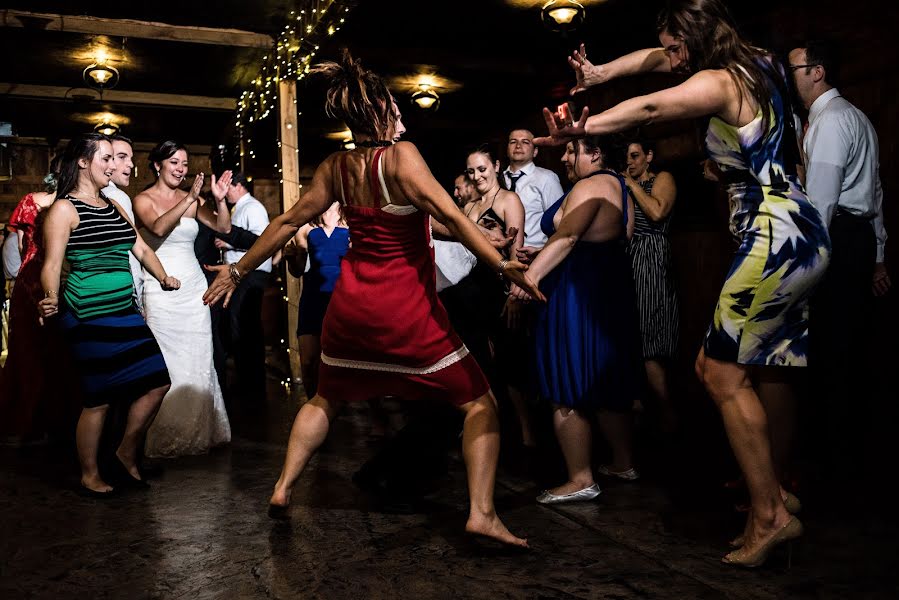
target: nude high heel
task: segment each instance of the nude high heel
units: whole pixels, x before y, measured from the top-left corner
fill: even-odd
[[[755,568],[764,564],[773,550],[781,544],[790,542],[800,537],[804,531],[801,523],[795,516],[791,516],[790,520],[771,538],[754,552],[750,553],[743,548],[736,550],[723,557],[722,562],[732,565],[748,568]],[[791,547],[788,547],[788,567],[791,566]]]
[[[792,515],[798,514],[802,510],[802,505],[799,499],[793,494],[786,491],[783,500],[786,510]],[[735,548],[739,548],[743,546],[745,542],[745,534],[741,534],[729,542],[730,547]]]

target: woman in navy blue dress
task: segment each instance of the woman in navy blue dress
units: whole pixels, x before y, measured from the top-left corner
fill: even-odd
[[[299,344],[301,370],[304,388],[309,398],[316,394],[321,349],[320,342],[323,321],[335,284],[340,273],[340,264],[349,247],[349,232],[339,204],[335,201],[327,211],[299,230],[294,239],[294,244],[289,246],[287,265],[292,275],[303,278],[303,287],[299,305],[297,333]],[[307,256],[309,260],[309,270],[304,273]]]
[[[599,425],[614,454],[610,469],[638,477],[633,467],[631,445],[632,407],[643,383],[642,356],[634,290],[626,242],[633,232],[633,206],[620,175],[607,169],[606,157],[596,137],[569,143],[562,159],[574,188],[545,212],[541,226],[550,239],[527,271],[549,300],[540,310],[535,330],[536,352],[541,394],[554,405],[554,427],[568,468],[568,481],[559,487],[543,492],[537,499],[541,504],[591,500],[600,494],[591,466],[592,453],[590,413],[596,412]],[[512,293],[520,301],[528,298],[522,290],[513,286]]]

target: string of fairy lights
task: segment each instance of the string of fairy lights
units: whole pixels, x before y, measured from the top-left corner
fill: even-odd
[[[235,123],[241,144],[241,157],[256,158],[248,132],[252,125],[268,117],[277,105],[278,83],[282,80],[302,80],[308,73],[322,41],[333,35],[341,29],[351,8],[357,3],[353,0],[304,0],[304,8],[289,12],[288,20],[269,52],[263,58],[258,74],[250,83],[250,87],[241,93],[236,110]]]
[[[338,32],[345,23],[348,14],[358,0],[301,0],[299,4],[304,7],[289,13],[288,20],[269,52],[264,56],[257,75],[250,83],[250,87],[243,91],[239,99],[235,119],[235,123],[240,143],[241,164],[246,158],[255,159],[256,155],[250,135],[255,124],[267,118],[278,105],[279,82],[283,80],[301,80],[309,73],[313,60],[324,40]],[[286,290],[286,282],[279,279],[283,300],[290,310],[295,312],[298,308],[290,303]],[[279,345],[290,355],[289,343],[282,338]],[[293,382],[289,377],[280,383],[289,391]],[[279,176],[283,170],[276,161],[274,167]],[[279,139],[278,146],[283,145]]]

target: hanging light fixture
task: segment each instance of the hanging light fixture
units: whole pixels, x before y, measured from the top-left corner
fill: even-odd
[[[545,25],[551,30],[566,33],[574,30],[584,21],[586,14],[585,8],[581,3],[574,0],[550,0],[543,7],[541,13],[542,19]]]
[[[120,131],[120,127],[116,123],[109,121],[101,121],[95,125],[94,130],[96,132],[107,136],[111,136],[116,134]]]
[[[427,111],[435,111],[438,109],[440,100],[439,96],[430,84],[426,83],[419,83],[418,86],[419,90],[412,95],[412,102],[421,109]]]
[[[87,85],[101,90],[106,89],[110,89],[116,86],[119,80],[119,73],[117,69],[107,64],[105,57],[100,57],[92,64],[85,68],[83,72],[83,78]]]

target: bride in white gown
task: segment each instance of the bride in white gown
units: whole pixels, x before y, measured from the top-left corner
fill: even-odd
[[[191,190],[187,194],[178,188],[188,172],[187,149],[175,142],[163,142],[150,153],[151,166],[157,174],[157,183],[134,198],[135,215],[142,226],[141,235],[154,250],[168,272],[183,283],[177,292],[163,292],[157,283],[148,278],[143,291],[144,316],[161,349],[170,374],[171,386],[147,435],[145,453],[149,457],[167,457],[204,453],[214,446],[231,441],[230,426],[213,361],[210,309],[201,301],[208,284],[194,253],[194,242],[198,232],[198,220],[217,231],[224,231],[230,223],[230,214],[224,201],[231,179],[231,171],[226,171],[218,181],[212,176],[212,191],[216,199],[218,214],[197,202],[203,183],[203,173],[197,175]]]

